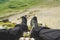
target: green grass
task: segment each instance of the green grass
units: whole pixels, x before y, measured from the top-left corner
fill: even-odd
[[[48,6],[50,7],[55,6],[60,6],[60,0],[0,0],[0,17],[6,15],[8,14],[6,13],[11,13],[11,12],[23,10],[35,5],[37,5],[42,6],[40,5],[45,6],[49,7]]]
[[[4,1],[0,0],[0,16],[8,15],[6,14],[12,12],[16,11],[23,10],[29,7],[31,7],[29,6],[33,4],[31,3],[35,0],[25,0],[27,1],[23,0],[2,0]]]

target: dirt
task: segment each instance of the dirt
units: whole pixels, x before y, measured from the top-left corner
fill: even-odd
[[[44,7],[34,7],[30,8],[23,12],[22,13],[18,12],[19,13],[21,13],[10,17],[9,16],[9,20],[14,23],[20,23],[21,22],[20,17],[24,15],[28,15],[27,20],[28,18],[28,26],[30,22],[30,21],[33,16],[37,16],[38,20],[38,22],[43,24],[43,25],[47,24],[48,26],[49,27],[55,29],[60,29],[60,6],[56,7],[48,7],[50,8]],[[17,20],[18,19],[20,20]]]

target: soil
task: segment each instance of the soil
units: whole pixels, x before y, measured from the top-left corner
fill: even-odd
[[[9,20],[14,23],[18,23],[17,24],[21,23],[20,17],[26,15],[27,15],[28,25],[30,24],[30,21],[33,16],[37,16],[38,20],[38,23],[42,23],[43,25],[47,24],[45,25],[49,25],[47,26],[53,29],[60,29],[60,6],[56,7],[47,7],[49,8],[45,7],[33,7],[28,9],[21,13],[20,12],[17,12],[21,14],[19,14],[9,17]]]

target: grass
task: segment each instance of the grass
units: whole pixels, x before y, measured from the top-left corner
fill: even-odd
[[[32,0],[28,1],[30,0],[24,1],[26,0],[7,0],[9,1],[5,0],[5,1],[0,0],[0,16],[5,16],[2,14],[4,14],[8,15],[6,14],[10,12],[22,10],[28,8],[32,3],[31,4]]]
[[[8,14],[6,13],[9,13],[21,10],[26,9],[32,6],[37,5],[42,6],[40,5],[45,6],[51,6],[49,7],[56,6],[60,6],[60,0],[0,0],[0,17],[6,15]]]

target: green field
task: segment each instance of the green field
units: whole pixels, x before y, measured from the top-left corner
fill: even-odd
[[[0,0],[0,16],[4,16],[2,15],[5,14],[16,11],[22,10],[27,8],[35,4],[37,2],[34,0]]]
[[[10,15],[11,12],[15,12],[29,8],[32,6],[37,6],[35,5],[44,6],[49,7],[47,6],[51,7],[56,6],[60,6],[60,0],[0,0],[0,17],[3,16],[7,15],[8,13]]]

